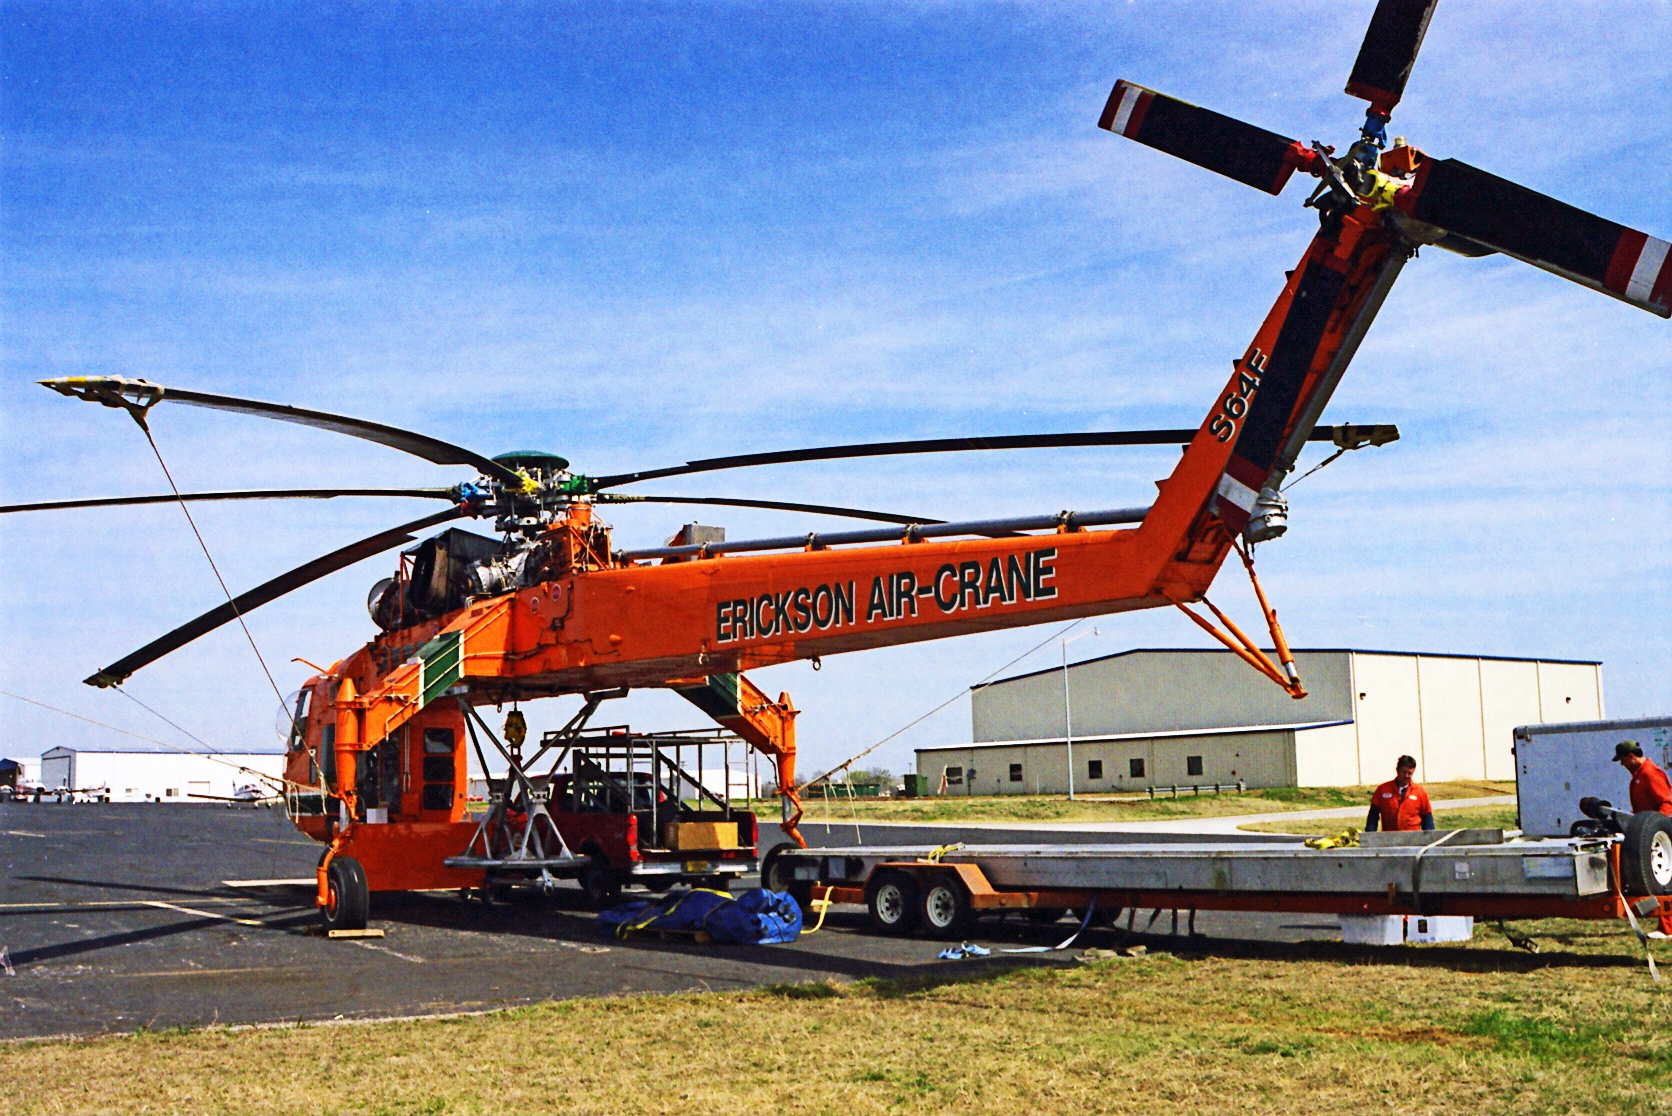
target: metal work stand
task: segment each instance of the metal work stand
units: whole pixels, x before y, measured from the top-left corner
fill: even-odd
[[[490,888],[496,876],[513,874],[526,880],[537,871],[532,881],[548,896],[556,889],[559,877],[552,874],[555,867],[562,876],[572,876],[587,860],[570,851],[549,812],[550,780],[534,781],[527,772],[553,748],[576,736],[603,699],[612,694],[589,695],[586,704],[559,733],[549,735],[535,754],[525,762],[518,743],[506,748],[470,704],[459,698],[471,740],[485,776],[488,769],[476,729],[480,728],[507,763],[507,780],[503,791],[490,793],[491,806],[461,854],[443,860],[448,868],[485,869]]]

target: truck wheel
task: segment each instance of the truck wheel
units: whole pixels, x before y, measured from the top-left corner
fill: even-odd
[[[326,930],[360,930],[366,927],[369,911],[369,890],[363,867],[353,857],[339,856],[332,860],[327,870],[327,904],[321,911]]]
[[[1639,812],[1632,815],[1626,826],[1621,858],[1622,888],[1625,893],[1637,895],[1672,895],[1672,818],[1655,812]]]
[[[867,885],[865,896],[869,921],[873,928],[885,934],[903,935],[910,932],[917,920],[920,899],[916,883],[908,873],[896,870],[877,873]]]
[[[599,911],[615,905],[620,899],[621,883],[615,872],[603,858],[594,856],[580,873],[579,882],[585,894],[588,906]]]
[[[919,907],[919,924],[933,936],[945,939],[960,938],[966,934],[973,920],[973,912],[968,891],[957,877],[949,874],[937,874],[923,887]]]
[[[768,851],[762,859],[760,867],[760,886],[764,889],[791,895],[805,915],[811,910],[812,886],[808,881],[792,881],[789,869],[782,860],[789,853],[800,850],[791,843],[781,843]]]

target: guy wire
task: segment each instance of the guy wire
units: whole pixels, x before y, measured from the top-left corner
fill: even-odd
[[[284,696],[273,677],[233,597],[192,517],[188,506],[175,483],[147,424],[141,421],[140,425],[159,463],[200,546],[260,665],[282,708],[286,705]]]
[[[844,762],[835,766],[803,785],[801,789],[808,789],[821,782],[827,782],[836,772],[849,768],[854,763],[960,699],[967,692],[982,688],[997,675],[1030,656],[1048,644],[1063,636],[1083,622],[1083,618],[1074,621],[990,673],[969,690],[962,690],[948,699]]]

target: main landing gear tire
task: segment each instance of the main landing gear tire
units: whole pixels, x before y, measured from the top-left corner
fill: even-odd
[[[934,937],[945,939],[958,939],[965,936],[973,922],[974,913],[968,891],[956,876],[948,874],[938,874],[931,877],[922,888],[919,906],[919,925]]]
[[[1672,895],[1672,818],[1655,812],[1634,813],[1624,828],[1624,842],[1621,852],[1622,890],[1628,894],[1657,896]]]
[[[326,930],[361,930],[366,927],[369,913],[369,889],[363,867],[353,857],[339,856],[332,860],[327,870],[327,904],[321,911]]]
[[[594,856],[582,870],[578,881],[585,894],[588,905],[595,910],[603,910],[615,905],[620,901],[621,883],[616,873],[602,857]]]
[[[880,932],[893,935],[909,934],[917,922],[920,901],[917,885],[909,874],[897,870],[877,873],[867,886],[865,896],[868,917],[872,927]]]

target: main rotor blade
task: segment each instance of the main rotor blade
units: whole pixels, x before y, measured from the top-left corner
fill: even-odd
[[[1459,235],[1664,317],[1672,316],[1672,267],[1667,266],[1668,243],[1452,159],[1427,159],[1418,166],[1415,183],[1397,205],[1416,219],[1445,232]]]
[[[599,503],[646,503],[727,506],[808,513],[900,524],[936,524],[944,521],[925,517],[909,516],[850,508],[790,502],[707,497],[703,498],[643,496],[603,492],[598,498]]]
[[[1372,110],[1387,115],[1399,102],[1438,0],[1379,0],[1345,88],[1347,94],[1370,101]]]
[[[239,616],[294,590],[373,555],[413,540],[413,533],[459,518],[466,513],[455,507],[380,533],[318,558],[242,594],[163,636],[84,680],[86,684],[102,688],[119,685],[139,669]]]
[[[814,461],[961,451],[1188,444],[1197,435],[1197,429],[1167,429],[932,439],[844,445],[749,454],[694,460],[678,466],[591,478],[589,487],[593,492],[658,478],[738,468]],[[1327,441],[1333,438],[1332,428],[1320,426],[1313,433],[1310,440]]]
[[[452,501],[457,498],[453,490],[436,488],[412,489],[308,489],[258,490],[173,494],[127,497],[76,499],[0,506],[0,514],[19,512],[97,507],[141,505],[165,503],[257,499],[327,499],[345,496],[426,498]]]
[[[141,414],[159,402],[172,402],[258,416],[320,428],[388,446],[438,464],[467,465],[518,490],[523,484],[519,474],[477,453],[428,436],[361,419],[283,405],[166,387],[123,377],[69,377],[38,382],[61,394]]]
[[[1246,123],[1122,80],[1115,84],[1098,126],[1271,194],[1280,194],[1296,167],[1284,158],[1295,141]]]

